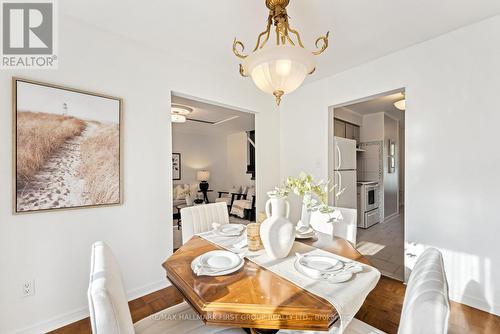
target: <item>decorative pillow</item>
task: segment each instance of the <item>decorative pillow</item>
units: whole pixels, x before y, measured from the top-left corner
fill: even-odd
[[[197,194],[199,189],[199,185],[198,183],[194,183],[190,185],[189,186],[189,190],[191,197],[195,198]]]
[[[189,195],[189,185],[178,185],[176,188],[176,195],[175,199],[179,200],[184,199]]]

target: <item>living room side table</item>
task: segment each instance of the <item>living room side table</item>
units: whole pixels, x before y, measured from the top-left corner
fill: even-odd
[[[210,203],[209,202],[207,194],[209,192],[213,192],[213,190],[211,189],[209,189],[205,191],[199,190],[198,191],[199,193],[203,193],[203,199],[206,204]]]

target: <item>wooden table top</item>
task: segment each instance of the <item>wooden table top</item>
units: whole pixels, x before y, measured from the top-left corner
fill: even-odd
[[[287,280],[260,266],[246,259],[243,267],[233,274],[215,277],[203,276],[198,277],[191,271],[191,262],[198,256],[206,252],[222,248],[199,237],[195,236],[174,253],[163,265],[167,273],[167,277],[172,283],[183,295],[185,299],[200,315],[207,325],[217,325],[227,327],[266,329],[286,329],[327,331],[338,318],[335,308],[327,301],[301,288]],[[369,264],[367,260],[346,240],[319,233],[315,239],[301,241],[307,244],[353,260]]]

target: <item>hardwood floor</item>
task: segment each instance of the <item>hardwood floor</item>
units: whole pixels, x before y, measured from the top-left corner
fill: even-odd
[[[371,293],[355,317],[389,334],[396,334],[403,302],[405,290],[405,286],[398,281],[383,276],[377,286]],[[500,333],[500,317],[460,304],[452,302],[449,329],[449,334],[481,334]],[[169,287],[129,302],[133,321],[135,322],[163,309],[181,302],[182,297],[175,288]],[[50,332],[54,334],[91,334],[90,320],[87,318]]]

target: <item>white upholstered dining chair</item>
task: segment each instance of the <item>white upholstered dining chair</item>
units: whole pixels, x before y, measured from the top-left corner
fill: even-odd
[[[229,218],[227,206],[225,202],[220,202],[216,203],[202,205],[198,205],[181,209],[180,214],[181,214],[182,230],[182,238],[184,244],[191,239],[195,234],[212,230],[212,223],[225,224],[229,223]]]
[[[406,290],[404,302],[398,330],[398,334],[446,334],[448,327],[448,321],[450,310],[448,292],[448,284],[446,278],[442,256],[438,250],[433,248],[429,248],[419,257],[411,274]],[[383,334],[385,333],[357,319],[353,319],[349,326],[344,330],[344,334]],[[280,334],[310,334],[317,332],[294,331],[283,330],[278,332]]]
[[[88,292],[88,298],[92,330],[93,334],[132,334],[136,333],[147,334],[167,334],[172,333],[177,334],[188,333],[193,334],[197,333],[218,334],[245,334],[243,330],[235,328],[209,327],[204,324],[186,302],[168,308],[133,324],[123,284],[119,266],[110,248],[103,242],[96,242],[92,247],[90,280]]]
[[[349,241],[354,246],[356,245],[357,227],[357,210],[354,209],[335,207],[335,212],[331,214],[318,212],[318,211],[312,213],[310,223],[313,228],[317,231],[345,239]]]

